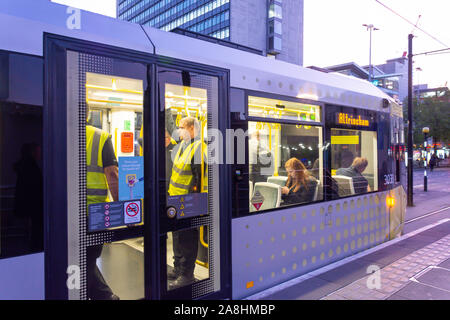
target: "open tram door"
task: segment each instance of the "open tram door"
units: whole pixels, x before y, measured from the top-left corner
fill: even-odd
[[[183,70],[184,63],[175,61],[159,66],[154,56],[47,35],[46,76],[46,101],[47,111],[44,124],[46,180],[46,299],[184,299],[225,298],[230,296],[229,235],[230,221],[225,180],[226,170],[219,160],[215,165],[208,162],[211,152],[209,135],[215,130],[224,132],[227,122],[227,73],[222,70]],[[187,143],[192,122],[196,127],[192,145]],[[200,158],[198,166],[190,156],[198,153]],[[180,281],[176,280],[180,274],[185,277]],[[187,174],[197,175],[191,180]]]

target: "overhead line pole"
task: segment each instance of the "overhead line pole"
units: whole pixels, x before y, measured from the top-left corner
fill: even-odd
[[[409,34],[408,37],[408,144],[407,148],[408,162],[408,169],[407,202],[407,206],[411,207],[414,206],[413,201],[413,140],[413,125],[412,108],[413,110],[412,101],[412,90],[413,86],[412,81],[413,56],[412,49],[412,44],[413,34]]]

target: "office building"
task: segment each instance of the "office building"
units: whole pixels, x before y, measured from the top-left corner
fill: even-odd
[[[387,60],[385,64],[375,65],[372,66],[372,83],[390,96],[396,99],[400,102],[404,101],[408,94],[408,66],[407,59],[404,55],[403,57]],[[325,72],[337,72],[362,79],[367,80],[369,79],[369,66],[360,66],[354,62],[341,64],[324,68],[310,67],[311,68]]]
[[[198,33],[258,50],[261,54],[281,60],[300,65],[303,63],[303,16],[304,0],[292,0],[288,1],[276,0],[118,0],[117,9],[117,18],[157,28],[167,31],[178,29],[183,29],[193,33]]]

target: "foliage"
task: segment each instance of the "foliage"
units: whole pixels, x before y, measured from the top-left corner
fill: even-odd
[[[417,101],[417,99],[413,99],[413,143],[417,145],[424,143],[424,135],[422,132],[422,128],[429,127],[430,131],[427,137],[433,137],[433,142],[442,142],[446,144],[450,144],[450,98],[446,101],[440,101],[434,98],[424,98]],[[407,98],[403,105],[404,119],[406,123],[408,119],[408,109]],[[405,125],[405,137],[407,137],[407,128]]]

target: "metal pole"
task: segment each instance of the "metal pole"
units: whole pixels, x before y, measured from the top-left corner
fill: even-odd
[[[428,156],[427,145],[427,134],[428,133],[424,132],[424,141],[425,153],[424,170],[424,191],[427,192],[427,160]]]
[[[408,175],[407,206],[411,207],[414,206],[413,201],[413,140],[413,127],[412,129],[413,122],[412,111],[413,107],[412,102],[412,70],[413,64],[412,43],[413,35],[409,33],[408,38]]]
[[[373,81],[372,80],[372,71],[373,73],[372,69],[371,56],[371,52],[372,36],[372,27],[370,27],[370,37],[369,54],[369,82]]]

